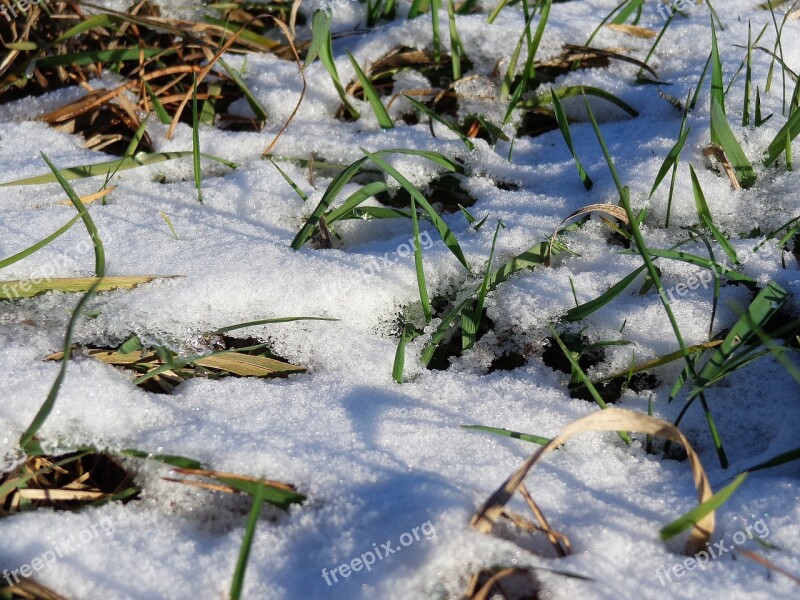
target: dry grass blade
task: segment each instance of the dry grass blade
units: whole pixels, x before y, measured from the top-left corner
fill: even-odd
[[[796,576],[763,557],[749,550],[743,549],[737,549],[736,553],[741,555],[758,564],[765,567],[770,570],[781,574],[787,577],[795,583],[800,585],[800,577]]]
[[[226,479],[237,480],[241,482],[255,484],[260,483],[267,485],[286,491],[296,491],[296,486],[281,481],[263,479],[251,476],[213,470],[203,469],[195,469],[184,467],[175,467],[174,471],[181,474],[207,477],[215,479]]]
[[[18,582],[6,587],[5,580],[0,581],[0,598],[9,598],[9,600],[67,600],[67,599],[46,587],[30,579],[23,578]]]
[[[573,212],[563,219],[550,237],[549,242],[547,257],[545,262],[545,266],[549,266],[553,245],[557,236],[558,232],[565,223],[573,218],[594,212],[601,212],[613,217],[628,225],[629,221],[626,213],[624,209],[617,205],[603,203],[605,204],[593,204],[585,206]]]
[[[24,510],[33,510],[43,507],[59,510],[74,510],[88,504],[117,496],[128,497],[137,491],[132,477],[114,456],[90,450],[58,456],[31,456],[23,464],[0,476],[0,489],[4,490],[0,495],[0,516],[6,516]]]
[[[541,589],[539,582],[531,571],[525,568],[514,567],[501,569],[495,572],[485,569],[475,573],[472,577],[467,591],[465,595],[465,600],[487,600],[497,597],[497,589],[503,599],[538,598],[538,593]],[[503,588],[502,581],[524,577],[525,586],[525,592],[512,594]],[[514,582],[509,587],[516,589],[521,588],[520,582]]]
[[[703,150],[703,155],[708,158],[712,157],[719,161],[728,177],[734,190],[742,190],[734,169],[724,152],[721,146],[717,144],[712,144]]]
[[[99,279],[94,277],[85,277],[83,278],[54,278],[39,280],[33,279],[0,281],[0,300],[13,300],[23,298],[29,298],[46,292],[55,291],[74,293],[88,291]],[[127,276],[103,277],[95,291],[99,292],[120,289],[130,289],[142,284],[151,282],[157,279],[166,279],[182,277],[183,276]]]
[[[656,37],[657,33],[656,31],[646,28],[628,24],[609,23],[605,25],[605,27],[613,30],[618,31],[637,37],[647,39]]]
[[[98,200],[103,198],[118,187],[115,185],[103,189],[95,193],[85,196],[79,198],[84,205],[88,205]],[[57,205],[71,206],[72,204],[70,200],[59,201]]]
[[[486,501],[472,518],[471,525],[483,533],[490,533],[496,521],[504,514],[505,506],[520,489],[524,480],[530,471],[543,456],[552,451],[576,434],[585,431],[632,431],[662,437],[682,445],[686,450],[700,504],[713,496],[707,476],[698,456],[685,436],[672,424],[643,414],[621,409],[609,408],[576,420],[563,427],[559,434],[525,461]],[[715,528],[715,513],[712,511],[693,525],[686,547],[687,554],[693,554],[704,548]]]

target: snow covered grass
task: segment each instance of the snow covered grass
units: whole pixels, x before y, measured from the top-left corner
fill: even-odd
[[[659,2],[594,0],[444,3],[440,0],[282,3],[240,2],[83,5],[81,14],[54,0],[0,20],[6,54],[0,66],[0,270],[0,386],[0,529],[0,597],[125,598],[442,598],[701,597],[713,591],[732,597],[795,597],[800,573],[797,428],[800,424],[800,204],[795,167],[800,133],[800,12],[797,1]]]

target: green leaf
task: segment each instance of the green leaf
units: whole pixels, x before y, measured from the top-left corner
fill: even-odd
[[[736,173],[738,180],[743,188],[751,187],[756,182],[756,175],[751,165],[730,127],[720,104],[712,98],[711,111],[712,135],[712,142],[720,144]]]
[[[19,443],[24,452],[33,455],[40,446],[34,438],[53,410],[61,386],[65,378],[71,352],[74,329],[82,315],[84,308],[97,289],[102,279],[98,278],[94,285],[89,289],[79,301],[73,311],[67,326],[63,344],[64,352],[59,372],[51,388],[45,401],[41,406],[30,424],[21,437]]]
[[[378,157],[377,153],[370,153],[362,148],[362,152],[389,175],[395,179],[420,205],[430,218],[440,235],[445,244],[464,267],[469,271],[469,266],[457,240],[455,236],[446,224],[436,212],[417,188],[410,183],[406,178],[390,165]]]
[[[394,127],[393,123],[377,92],[372,84],[348,50],[346,53],[353,67],[357,77],[362,86],[365,95],[368,100],[373,111],[380,126],[385,129],[390,129]]]
[[[478,425],[461,425],[460,427],[464,429],[471,430],[482,431],[498,435],[530,442],[543,446],[547,444],[551,441],[549,438],[527,434],[505,429]]]
[[[40,241],[26,249],[18,253],[0,261],[0,270],[15,263],[31,255],[40,249],[44,247],[70,229],[81,217],[80,213],[74,217],[57,231]]]
[[[668,540],[691,527],[704,517],[724,504],[738,487],[742,484],[748,473],[742,473],[733,482],[716,493],[712,497],[667,525],[661,528],[660,533],[661,540]]]
[[[254,535],[257,524],[260,517],[262,508],[265,498],[265,486],[259,482],[256,489],[247,525],[240,549],[239,556],[237,562],[231,587],[230,596],[231,600],[239,600],[244,586],[244,578]]]
[[[767,151],[766,166],[777,160],[790,146],[789,145],[800,133],[800,108],[796,108],[791,115],[786,124],[782,127],[768,147]],[[762,123],[767,120],[763,120]]]
[[[689,165],[691,176],[693,193],[695,201],[697,214],[700,222],[713,222],[706,200],[695,171],[692,165]]]
[[[225,70],[243,94],[247,102],[257,119],[262,122],[266,122],[268,118],[267,112],[251,91],[237,70],[233,69],[220,57],[217,61]]]
[[[562,320],[566,322],[573,322],[581,320],[587,317],[607,304],[619,295],[647,268],[643,265],[618,282],[598,297],[590,301],[575,307],[567,311]]]
[[[182,468],[197,469],[203,468],[203,465],[197,460],[178,455],[160,454],[154,454],[134,449],[123,449],[120,454],[148,460],[155,460],[163,463]]]
[[[458,136],[469,150],[474,150],[475,146],[473,142],[461,131],[457,124],[440,115],[422,103],[411,97],[406,95],[403,96],[408,99],[415,108],[428,116],[432,119],[437,121],[445,126]]]
[[[301,71],[310,65],[317,57],[328,42],[330,34],[330,27],[332,19],[332,15],[331,11],[318,9],[314,13],[312,17],[312,29],[313,35],[311,44],[307,52],[305,61],[301,69]]]
[[[462,311],[462,348],[466,350],[474,346],[482,317],[483,310],[486,296],[489,290],[489,286],[492,264],[494,257],[496,242],[499,231],[502,226],[502,221],[498,221],[493,238],[489,257],[481,284],[478,290],[476,302],[467,305]]]
[[[79,214],[84,223],[92,241],[95,252],[95,272],[98,277],[102,278],[105,273],[105,254],[103,244],[96,226],[85,206],[71,186],[45,154],[41,153],[43,158],[52,171],[57,180]]]
[[[666,157],[658,173],[650,192],[650,198],[654,194],[660,184],[671,168],[677,165],[680,158],[680,154],[691,130],[691,127],[687,127],[683,132],[676,143],[672,148]]]
[[[214,331],[213,334],[221,334],[240,329],[264,325],[297,321],[336,321],[340,320],[335,318],[300,316],[295,316],[291,317],[285,317],[271,318],[246,322],[241,323],[220,328]]]
[[[579,176],[586,190],[589,191],[593,186],[593,182],[585,170],[578,157],[573,144],[570,132],[568,120],[557,94],[551,87],[551,91],[552,101],[557,122],[565,142],[574,160],[578,170]]]

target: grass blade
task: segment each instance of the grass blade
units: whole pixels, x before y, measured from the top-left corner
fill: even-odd
[[[725,154],[732,166],[742,187],[747,188],[752,186],[756,180],[756,175],[750,163],[730,127],[721,105],[716,101],[712,99],[711,110],[711,136],[712,142],[720,144]]]
[[[460,427],[463,429],[481,431],[530,442],[540,445],[545,445],[552,441],[548,438],[529,434],[526,434],[510,430],[499,428],[477,425],[461,425]]]
[[[566,144],[574,160],[578,170],[579,176],[586,190],[589,191],[593,186],[593,182],[585,170],[575,150],[571,137],[568,120],[557,94],[551,87],[552,103],[559,128]]]
[[[102,278],[105,273],[105,254],[103,245],[96,226],[83,203],[72,187],[55,166],[44,153],[41,153],[43,158],[52,171],[57,180],[78,212],[85,225],[93,244],[95,253],[95,272],[98,277]]]
[[[192,98],[192,142],[193,164],[194,181],[197,192],[197,201],[202,203],[202,194],[201,185],[202,179],[200,154],[199,130],[197,96],[197,83],[195,74],[193,83]]]
[[[349,51],[346,53],[353,67],[357,77],[362,86],[365,95],[369,102],[379,124],[384,129],[390,129],[394,127],[394,124],[374,87]]]
[[[730,484],[719,491],[710,498],[662,528],[660,531],[660,536],[662,540],[668,540],[680,533],[694,526],[703,518],[711,512],[716,510],[726,502],[737,488],[742,484],[748,473],[742,473]]]
[[[58,230],[41,241],[18,253],[0,261],[0,269],[5,268],[31,255],[40,249],[44,247],[70,229],[81,217],[80,213],[74,217]]]
[[[502,221],[498,221],[493,238],[489,257],[482,282],[478,292],[476,301],[467,305],[462,312],[461,325],[462,323],[462,348],[466,350],[474,346],[482,317],[486,295],[489,290],[489,284],[497,237],[501,227],[503,227]]]
[[[59,372],[51,388],[45,401],[39,409],[32,422],[21,436],[19,445],[27,454],[31,455],[37,452],[39,444],[33,439],[51,413],[67,371],[72,345],[74,330],[83,313],[83,309],[99,287],[102,279],[98,278],[94,284],[77,303],[68,323],[64,339],[64,354]]]
[[[446,224],[436,212],[417,188],[393,167],[378,157],[377,153],[370,153],[362,148],[362,152],[373,162],[399,183],[420,205],[430,218],[440,235],[445,244],[464,267],[469,271],[469,266],[457,240],[455,236]]]
[[[239,600],[242,592],[245,574],[253,539],[258,521],[260,517],[265,495],[265,487],[260,481],[256,486],[252,507],[238,557],[231,587],[230,596],[231,600]]]

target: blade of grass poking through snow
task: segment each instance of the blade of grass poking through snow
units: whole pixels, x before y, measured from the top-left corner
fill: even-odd
[[[561,351],[570,363],[573,371],[589,392],[594,400],[601,409],[607,409],[608,405],[602,398],[594,385],[580,366],[574,355],[567,347],[558,335],[552,324],[548,323],[548,326]],[[618,431],[618,435],[627,445],[632,441],[629,434],[623,431]]]
[[[720,490],[707,500],[703,502],[677,519],[661,528],[660,533],[661,539],[665,541],[694,526],[703,518],[723,505],[743,482],[747,476],[747,473],[741,473],[732,483]]]
[[[111,161],[71,167],[60,170],[61,175],[66,181],[103,175],[107,176],[114,173],[171,160],[192,156],[192,151],[179,151],[177,152],[149,153],[140,152],[133,157],[125,157]],[[2,183],[0,187],[20,185],[30,185],[55,182],[59,180],[53,173],[24,179]],[[212,160],[233,169],[238,168],[237,164],[213,155],[201,153],[202,157]]]
[[[264,108],[253,94],[242,78],[238,71],[232,68],[221,58],[217,62],[222,66],[237,86],[244,96],[247,102],[257,119],[262,123],[267,121],[268,116]]]
[[[348,114],[355,119],[359,118],[359,113],[348,101],[337,71],[333,57],[332,42],[330,29],[331,21],[331,12],[320,10],[316,10],[312,18],[312,42],[311,49],[315,50],[319,57],[321,62],[328,73],[337,92]],[[307,58],[303,69],[317,56],[309,53],[312,59]]]
[[[368,78],[349,51],[346,52],[353,68],[379,124],[384,129],[390,129],[394,127],[392,120],[381,100],[379,95]]]
[[[167,125],[171,124],[171,119],[163,105],[147,81],[143,79],[143,82],[149,98],[153,105],[153,109],[161,123]]]
[[[720,379],[730,371],[730,360],[737,349],[744,348],[746,343],[757,334],[757,329],[762,328],[766,323],[785,302],[789,296],[788,292],[771,280],[768,285],[755,297],[745,312],[737,321],[725,337],[723,343],[717,347],[711,357],[694,379],[694,389],[686,402],[689,402],[713,382]]]
[[[521,81],[515,89],[505,114],[502,125],[506,125],[509,122],[512,114],[519,102],[523,93],[527,90],[530,78],[533,74],[533,66],[535,57],[546,27],[548,22],[551,4],[551,0],[545,0],[542,6],[538,25],[535,33],[528,43],[526,63],[522,73]]]
[[[202,177],[200,156],[199,127],[197,97],[197,82],[195,76],[193,81],[192,102],[192,143],[194,180],[197,193],[198,202],[202,202],[202,196],[201,183]]]
[[[290,185],[295,192],[301,199],[305,203],[308,199],[308,197],[296,184],[281,168],[270,156],[269,160],[282,176],[286,182]]]
[[[413,229],[414,247],[415,266],[421,304],[426,323],[430,323],[432,316],[432,311],[428,294],[424,271],[422,250],[422,246],[420,242],[420,234],[416,203],[413,194],[410,199],[411,216]]]
[[[26,249],[18,253],[0,261],[0,269],[5,268],[31,255],[40,249],[44,247],[70,229],[81,217],[80,213],[74,217],[62,227],[47,237]]]
[[[585,189],[588,191],[593,187],[593,183],[590,177],[586,172],[575,150],[571,137],[568,120],[561,103],[552,87],[551,91],[553,107],[560,131],[577,167],[579,175]]]
[[[800,133],[800,108],[794,110],[787,122],[780,130],[770,144],[767,150],[767,157],[764,164],[768,165],[778,160],[781,154],[791,148],[791,143]],[[792,161],[789,157],[787,165]]]
[[[440,43],[439,12],[441,9],[441,0],[430,0],[431,6],[432,31],[433,47],[433,54],[434,62],[439,63],[441,58]]]
[[[477,333],[479,329],[485,302],[485,298],[489,290],[489,282],[492,271],[492,266],[498,233],[503,226],[502,221],[498,221],[493,238],[489,257],[482,282],[478,291],[477,298],[474,303],[467,304],[461,312],[462,340],[462,348],[466,350],[473,347],[477,337]]]
[[[97,277],[103,277],[105,273],[105,254],[103,244],[95,224],[81,200],[72,187],[55,166],[43,152],[41,154],[44,160],[52,171],[57,180],[79,214],[84,223],[93,243],[95,256],[95,273]]]
[[[293,240],[290,246],[293,250],[298,250],[311,238],[312,234],[320,219],[345,185],[360,171],[362,166],[367,159],[362,157],[351,164],[331,181],[322,198],[317,206]]]
[[[149,118],[148,114],[141,122],[138,127],[125,151],[123,155],[125,157],[133,157],[145,133]]]
[[[409,331],[409,326],[404,324],[401,333],[394,359],[392,377],[398,383],[402,384],[403,380],[405,356],[405,351],[408,339]]]
[[[732,132],[725,113],[725,96],[722,66],[719,54],[716,32],[712,19],[712,76],[710,122],[710,132],[711,142],[720,145],[734,170],[742,187],[747,188],[753,185],[756,180],[756,176],[750,163]]]
[[[650,192],[649,197],[653,195],[668,172],[678,164],[680,159],[680,155],[692,127],[684,128],[686,120],[686,115],[684,115],[679,138],[668,154],[665,158],[658,173]],[[668,227],[669,213],[668,209],[667,222],[666,226]]]
[[[455,9],[453,0],[448,0],[448,9],[449,31],[451,43],[451,60],[453,80],[455,82],[461,79],[461,58],[466,55],[465,50],[458,33],[456,25],[455,14]]]
[[[377,153],[370,153],[362,148],[360,149],[369,159],[393,178],[409,193],[428,215],[439,233],[443,241],[448,248],[464,267],[469,271],[469,265],[454,234],[417,188],[400,173],[390,165],[378,157]]]
[[[688,372],[692,377],[697,378],[693,362],[678,325],[662,283],[657,269],[654,264],[642,235],[639,224],[630,204],[630,197],[628,188],[623,186],[619,180],[614,164],[595,118],[588,103],[584,96],[584,101],[595,133],[615,182],[620,192],[620,202],[629,219],[629,227],[634,238],[636,251],[641,255],[651,279],[655,285],[686,363]],[[712,438],[722,467],[727,468],[728,462],[721,439],[720,439],[711,413],[704,396],[701,391],[700,397]]]
[[[469,150],[474,150],[475,146],[473,142],[461,131],[457,124],[440,115],[428,107],[424,104],[409,96],[405,95],[403,96],[408,99],[415,108],[432,119],[437,121],[445,126],[458,136]]]
[[[693,95],[691,100],[688,105],[688,110],[693,110],[699,100],[700,94],[712,60],[713,54],[714,53],[710,54],[704,67],[703,71],[696,87]]]
[[[164,211],[159,211],[159,214],[166,223],[170,231],[175,239],[179,241],[179,237],[171,220],[169,216]]]
[[[712,99],[711,108],[712,142],[720,144],[724,152],[735,172],[741,187],[748,188],[756,182],[756,175],[749,161],[732,131],[720,104]]]
[[[750,122],[750,104],[751,90],[752,68],[751,62],[752,48],[752,38],[751,23],[748,19],[748,41],[746,59],[745,86],[742,113],[742,127],[748,126]]]
[[[462,429],[481,431],[534,443],[540,445],[546,445],[551,441],[549,438],[523,433],[505,429],[478,425],[460,425]]]
[[[213,331],[214,334],[221,334],[240,329],[263,325],[299,321],[337,321],[340,319],[324,317],[296,316],[291,317],[282,317],[265,319],[246,322],[220,328]]]
[[[645,265],[642,265],[598,297],[590,301],[572,308],[562,317],[562,321],[569,322],[574,322],[582,320],[589,316],[610,302],[619,295],[632,284],[645,269]]]
[[[230,596],[231,600],[240,600],[243,588],[245,573],[256,528],[263,507],[265,487],[261,482],[257,483],[252,505],[235,570],[231,587]]]
[[[700,223],[713,222],[705,197],[693,166],[689,165],[692,182],[692,186],[698,218]]]
[[[32,422],[21,436],[19,444],[23,451],[29,455],[40,454],[41,450],[38,443],[34,438],[52,411],[61,386],[65,378],[72,348],[74,330],[83,313],[84,308],[95,292],[103,279],[98,278],[94,285],[87,291],[77,304],[68,323],[64,339],[62,360],[58,375],[53,383],[46,399],[39,409]]]

